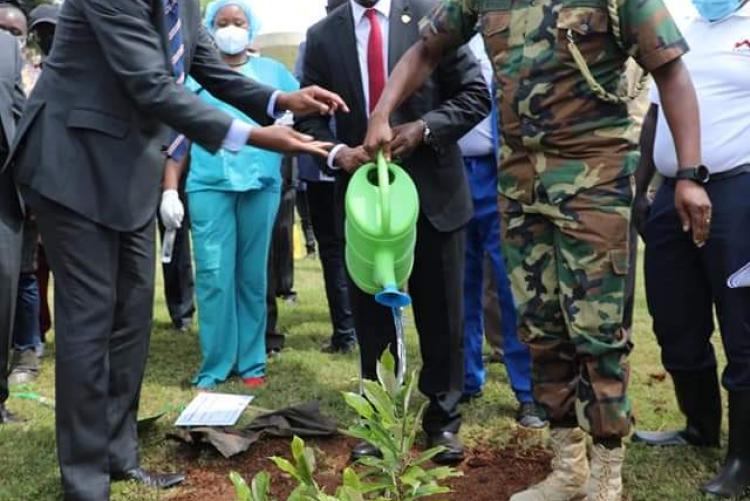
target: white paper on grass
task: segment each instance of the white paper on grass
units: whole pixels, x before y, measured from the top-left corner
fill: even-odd
[[[733,288],[750,287],[750,262],[749,262],[728,278],[727,283],[728,287]]]
[[[245,409],[254,400],[253,396],[212,393],[199,393],[190,403],[177,419],[175,425],[183,427],[204,426],[234,426]]]

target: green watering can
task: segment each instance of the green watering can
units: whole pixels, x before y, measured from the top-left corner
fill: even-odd
[[[345,199],[345,211],[346,215],[345,232],[346,243],[345,258],[348,271],[355,284],[366,293],[375,295],[376,301],[385,306],[393,308],[407,306],[411,301],[408,295],[402,292],[413,268],[416,237],[416,226],[419,210],[419,200],[415,185],[405,170],[396,164],[387,162],[381,152],[377,154],[377,163],[368,163],[359,168],[350,180]]]

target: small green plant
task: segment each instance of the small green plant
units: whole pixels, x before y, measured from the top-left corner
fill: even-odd
[[[440,446],[415,455],[412,450],[425,406],[421,407],[415,415],[411,411],[411,398],[417,385],[415,372],[409,375],[403,385],[399,384],[395,376],[395,361],[389,350],[385,350],[377,366],[378,381],[363,381],[363,395],[349,392],[343,394],[346,403],[361,417],[358,423],[349,427],[346,434],[370,443],[381,451],[381,457],[368,457],[357,461],[363,470],[359,473],[352,468],[346,468],[343,473],[342,484],[333,496],[325,493],[314,480],[315,460],[313,451],[298,437],[294,437],[291,447],[292,461],[277,457],[270,458],[279,469],[297,479],[298,485],[286,501],[410,501],[429,496],[450,492],[449,488],[439,484],[445,479],[462,475],[456,470],[449,467],[428,468],[427,463],[443,450]],[[229,476],[234,484],[238,501],[276,501],[269,496],[270,480],[267,472],[257,473],[249,487],[239,474],[234,472]]]

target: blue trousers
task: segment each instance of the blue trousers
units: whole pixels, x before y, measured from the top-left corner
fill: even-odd
[[[41,344],[40,325],[40,299],[38,283],[34,273],[22,273],[19,280],[16,306],[15,323],[13,333],[13,346],[16,351],[25,351],[34,349]]]
[[[265,336],[267,312],[266,308],[267,262],[272,230],[280,199],[279,191],[271,188],[241,192],[201,191],[188,193],[196,271],[196,291],[199,314],[200,343],[203,357],[201,369],[193,382],[200,388],[210,388],[236,374],[243,378],[265,375],[266,361]]]
[[[726,285],[727,278],[750,260],[750,172],[725,179],[710,182],[705,186],[712,203],[712,218],[709,238],[704,246],[699,248],[694,245],[689,233],[684,233],[674,204],[674,188],[672,182],[666,181],[659,189],[652,206],[646,226],[645,277],[648,306],[653,319],[653,328],[661,348],[663,366],[670,372],[698,372],[717,369],[717,360],[711,340],[714,330],[714,318],[717,319],[727,361],[722,380],[725,388],[730,391],[750,391],[750,288],[731,289]]]
[[[520,342],[517,333],[517,318],[509,281],[500,247],[500,220],[497,205],[497,174],[495,157],[491,155],[484,157],[470,157],[464,159],[471,188],[474,205],[474,216],[467,227],[466,257],[464,287],[465,315],[465,394],[475,394],[481,391],[486,380],[482,351],[484,332],[482,309],[483,275],[483,260],[485,253],[489,256],[496,276],[502,321],[501,326],[505,364],[512,387],[519,402],[528,403],[533,401],[531,390],[531,363],[529,349]]]

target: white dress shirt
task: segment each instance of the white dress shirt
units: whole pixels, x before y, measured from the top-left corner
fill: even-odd
[[[369,77],[367,55],[371,26],[366,14],[367,9],[353,0],[350,0],[353,18],[357,50],[365,108],[365,113],[369,117],[370,104],[369,87]],[[377,18],[381,28],[384,71],[387,77],[389,73],[388,63],[389,49],[389,20],[391,13],[392,0],[380,0],[372,7],[377,13]],[[334,163],[337,153],[346,145],[341,144],[334,147],[328,155],[327,163],[330,168],[337,169]]]
[[[699,17],[694,18],[684,27],[683,34],[691,49],[683,58],[696,89],[700,111],[701,144],[704,163],[711,173],[719,173],[750,162],[750,52],[750,2],[726,19],[716,22],[710,22]],[[679,167],[672,135],[660,106],[654,149],[654,161],[659,172],[668,177],[674,177]],[[660,104],[658,92],[654,87],[651,94],[652,102]]]

